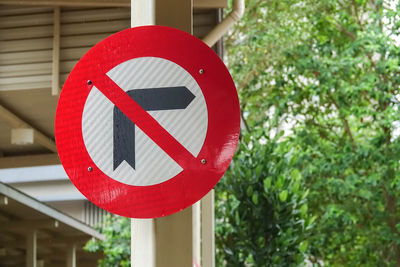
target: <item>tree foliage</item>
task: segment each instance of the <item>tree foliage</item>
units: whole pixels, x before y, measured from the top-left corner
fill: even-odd
[[[94,239],[90,240],[85,246],[84,249],[90,252],[100,252],[104,253],[104,257],[98,261],[98,266],[105,267],[127,267],[131,266],[130,263],[130,220],[131,219],[114,215],[107,215],[104,219],[104,225],[98,228],[99,232],[103,233],[105,237],[104,241]]]
[[[219,265],[236,266],[297,266],[303,262],[308,243],[307,238],[315,218],[309,216],[306,198],[310,190],[304,190],[301,174],[298,169],[292,167],[296,158],[291,151],[290,144],[283,142],[277,142],[277,138],[271,139],[260,130],[260,137],[265,140],[265,144],[260,144],[259,139],[247,134],[240,145],[239,151],[236,155],[230,170],[224,178],[224,181],[217,186],[217,192],[219,199],[216,209],[217,213],[216,241],[217,239]]]
[[[365,0],[283,0],[259,1],[249,0],[245,17],[226,40],[228,64],[238,87],[244,120],[249,133],[244,136],[237,156],[219,188],[223,190],[219,195],[218,234],[219,261],[232,266],[242,266],[246,259],[253,266],[274,265],[273,258],[278,255],[283,261],[281,265],[298,264],[302,256],[316,265],[333,266],[400,266],[399,161],[400,154],[399,123],[400,50],[399,45],[400,7],[397,1]],[[294,179],[290,173],[296,169],[301,175],[299,191],[310,190],[307,198],[296,198],[297,202],[283,211],[279,196],[285,189],[291,197]],[[279,245],[288,229],[292,229],[293,238],[302,244],[308,243],[307,249],[299,254],[299,246]],[[268,177],[276,183],[283,176],[286,184],[280,189],[266,193],[262,182]],[[245,192],[251,184],[265,208],[261,208],[252,201],[253,196]],[[271,215],[278,211],[278,216],[294,224],[283,226]],[[307,203],[307,211],[302,218],[296,210],[303,203]],[[302,222],[316,217],[313,228]],[[251,218],[262,219],[258,224]],[[262,243],[260,237],[271,242]],[[256,248],[256,244],[263,244],[261,248]]]

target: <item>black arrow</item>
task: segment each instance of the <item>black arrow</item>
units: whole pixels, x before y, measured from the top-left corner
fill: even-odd
[[[146,111],[165,110],[185,109],[193,100],[195,97],[190,90],[183,86],[177,87],[150,88],[146,89],[136,89],[125,92]],[[113,171],[125,160],[134,170],[135,168],[135,124],[122,112],[114,105],[113,118],[113,138],[114,142],[113,149]]]

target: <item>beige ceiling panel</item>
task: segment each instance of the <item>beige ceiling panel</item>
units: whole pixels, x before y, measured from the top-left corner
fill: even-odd
[[[1,41],[0,44],[0,53],[13,52],[25,51],[30,50],[30,51],[35,50],[52,49],[52,38],[37,38],[33,39],[26,40],[26,39],[21,40]]]
[[[214,26],[217,20],[217,18],[215,10],[204,10],[200,9],[202,10],[197,10],[193,12],[194,26],[194,27],[201,26],[210,26],[210,27]]]
[[[114,9],[107,8],[102,9],[82,10],[74,11],[64,10],[61,15],[61,23],[64,24],[69,23],[86,22],[99,21],[118,20],[125,19],[130,20],[130,10],[123,8],[112,8]]]
[[[68,60],[79,59],[91,48],[89,47],[85,47],[81,48],[67,48],[61,49],[60,55],[60,59],[63,60]]]
[[[47,81],[44,81],[40,82],[33,82],[29,84],[23,83],[18,83],[7,85],[2,86],[0,87],[0,91],[11,91],[24,90],[43,89],[43,88],[48,89],[50,90],[51,84],[51,82]]]
[[[114,7],[130,7],[130,0],[68,0],[70,1],[64,0],[18,0],[17,2],[14,0],[0,0],[0,4],[9,4],[13,5],[18,4],[27,5],[49,5],[72,6],[78,6],[99,7],[103,7],[107,6]],[[228,0],[193,0],[193,4],[194,8],[228,8]]]
[[[198,9],[193,12],[193,32],[196,37],[201,38],[202,38],[208,34],[215,26],[215,25],[218,21],[219,11],[214,9]]]
[[[36,75],[34,76],[15,77],[11,78],[4,78],[0,79],[0,91],[4,91],[25,90],[39,89],[46,88],[50,88],[51,86],[51,75]]]
[[[76,64],[79,61],[77,60],[70,60],[68,61],[61,61],[60,64],[60,72],[66,74],[68,74]]]
[[[51,96],[50,91],[52,75],[52,45],[53,25],[31,26],[18,19],[18,8],[10,12],[11,16],[0,16],[0,22],[4,20],[3,27],[16,27],[0,29],[0,103],[14,112],[19,117],[49,137],[54,139],[54,118],[58,97]],[[75,64],[92,46],[113,33],[129,27],[130,23],[130,10],[102,8],[90,9],[61,8],[61,14],[62,20],[61,24],[60,61],[60,83],[62,84]],[[31,146],[18,146],[10,144],[10,127],[0,120],[0,151],[4,151],[5,156],[22,155],[24,150],[27,154],[48,153],[47,149],[36,144]],[[22,13],[29,17],[28,22],[34,19],[40,24],[52,23],[53,16],[51,12],[47,14],[34,14]],[[37,10],[37,12],[48,12],[48,10]],[[42,16],[48,17],[43,20]]]
[[[78,6],[99,7],[125,7],[130,8],[130,0],[17,0],[19,1],[13,0],[0,0],[0,4],[4,4],[13,5],[17,4],[26,5],[45,5],[74,6]]]
[[[41,82],[47,81],[51,81],[51,75],[35,75],[33,76],[13,77],[8,78],[4,78],[0,79],[0,88],[2,88],[2,86],[5,86],[13,84],[25,84]]]
[[[52,37],[53,35],[53,26],[51,25],[49,26],[39,26],[16,28],[12,30],[8,29],[0,29],[0,41],[22,39],[26,40],[27,39],[45,37]]]
[[[0,53],[0,65],[22,64],[27,63],[29,63],[50,62],[52,58],[52,51],[50,50],[41,50],[37,51],[18,52],[4,53]]]
[[[0,169],[3,168],[14,168],[30,166],[37,165],[35,166],[40,166],[53,165],[60,164],[60,160],[59,159],[58,154],[52,153],[47,153],[47,152],[44,154],[26,155],[18,156],[14,156],[0,157]]]
[[[48,12],[53,9],[51,8],[53,7],[39,6],[24,6],[22,5],[18,6],[12,5],[14,6],[0,6],[0,16],[5,16],[20,15],[29,14],[44,13]],[[1,2],[1,0],[0,0],[0,4]]]
[[[199,26],[194,29],[194,34],[200,38],[200,39],[206,36],[212,29],[212,27],[210,26]]]
[[[0,124],[0,152],[1,156],[10,156],[23,155],[27,153],[32,154],[41,153],[48,153],[49,151],[42,146],[38,145],[39,144],[27,145],[12,145],[11,142],[11,128],[4,124]]]
[[[19,117],[46,135],[54,138],[54,121],[57,102],[58,98],[50,95],[50,88],[46,88],[44,89],[29,90],[9,91],[0,91],[0,100],[2,105],[3,105],[15,113]],[[2,133],[0,130],[0,136]]]
[[[46,62],[48,63],[36,63],[26,64],[6,65],[0,66],[0,78],[15,77],[27,76],[38,75],[48,74],[51,73],[51,62]]]
[[[31,1],[19,0],[16,2],[27,5],[9,6],[0,6],[0,103],[30,125],[49,137],[54,139],[54,119],[58,97],[51,94],[53,33],[53,7],[43,7],[37,4],[63,3],[67,5],[61,7],[59,80],[61,86],[76,62],[95,44],[112,34],[130,27],[130,0],[121,0],[116,2],[110,1],[85,0],[76,2],[75,0],[63,1],[51,0],[47,1]],[[37,144],[26,146],[11,145],[10,126],[0,119],[0,157],[2,151],[5,156],[27,155],[49,153],[50,151],[44,147]],[[201,9],[194,12],[193,16],[194,34],[199,37],[206,35],[218,20],[218,13],[216,9]],[[127,8],[104,8],[108,5],[119,5],[124,4]],[[205,5],[199,0],[194,0],[194,5]],[[208,2],[208,5],[222,5],[222,0],[217,3]],[[7,4],[14,3],[17,1],[8,1]],[[78,3],[82,5],[73,7]],[[5,2],[0,0],[0,4]]]
[[[53,23],[53,17],[48,15],[52,13],[52,11],[48,12],[50,13],[32,14],[33,15],[28,14],[12,16],[10,16],[4,17],[7,19],[0,19],[0,27],[1,29],[8,28],[12,28],[23,27],[28,25],[33,26],[52,25]]]
[[[121,30],[128,28],[130,24],[130,20],[116,20],[114,21],[106,21],[94,22],[82,23],[66,24],[61,26],[61,36],[74,35],[92,34],[97,33],[103,33],[107,32],[114,33]]]
[[[61,74],[60,77],[60,81],[62,85],[64,84],[69,74],[69,72],[67,73]]]
[[[65,48],[84,47],[91,47],[112,34],[113,33],[100,33],[98,34],[91,34],[81,35],[62,37],[61,40],[61,48]],[[1,50],[1,46],[0,44],[0,48]]]

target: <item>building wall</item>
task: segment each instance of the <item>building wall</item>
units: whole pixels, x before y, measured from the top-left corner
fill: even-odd
[[[111,34],[130,27],[130,7],[124,7],[61,7],[59,21],[55,15],[55,7],[50,6],[0,5],[0,104],[8,107],[49,137],[54,139],[54,119],[56,103],[58,96],[51,96],[52,79],[54,78],[53,61],[53,49],[59,49],[59,74],[61,88],[69,73],[78,60],[93,46]],[[72,185],[61,166],[45,166],[4,170],[0,170],[0,181],[4,182],[90,225],[98,223],[105,212],[92,204]],[[50,153],[46,149],[37,144],[21,146],[10,143],[10,133],[11,127],[0,120],[0,157],[40,154]],[[210,31],[221,18],[221,11],[216,9],[198,9],[193,11],[193,34],[201,39]],[[58,47],[54,47],[53,38],[55,34],[60,34],[60,41]],[[217,51],[221,52],[221,46],[216,46]],[[58,22],[60,26],[58,31],[55,26]]]
[[[51,87],[52,73],[52,60],[54,11],[52,7],[2,6],[0,22],[0,90],[45,89]],[[60,80],[62,85],[71,69],[82,56],[94,45],[108,36],[130,26],[130,8],[68,8],[61,8],[60,23]]]

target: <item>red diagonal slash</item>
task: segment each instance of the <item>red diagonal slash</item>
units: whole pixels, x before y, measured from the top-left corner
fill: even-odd
[[[104,75],[100,78],[96,79],[92,79],[93,84],[116,106],[138,127],[174,160],[184,169],[188,169],[190,165],[199,164],[195,157],[181,144],[166,130],[147,112],[127,94],[112,80],[106,75]]]

